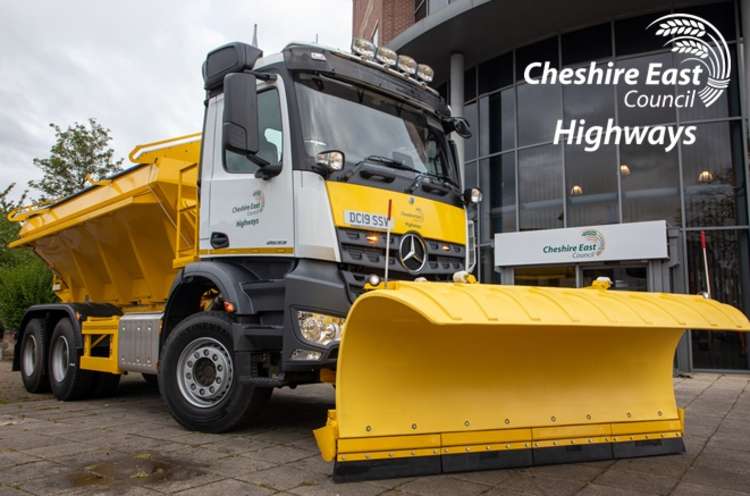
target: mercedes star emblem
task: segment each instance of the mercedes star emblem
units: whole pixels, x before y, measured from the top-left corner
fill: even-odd
[[[409,272],[414,273],[420,272],[425,266],[427,259],[427,250],[424,241],[416,234],[410,233],[403,236],[399,245],[399,258],[401,263]]]

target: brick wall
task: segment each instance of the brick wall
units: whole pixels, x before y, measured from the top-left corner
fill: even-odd
[[[353,0],[353,36],[367,39],[371,39],[376,28],[379,30],[380,44],[386,44],[396,36],[414,23],[414,0]]]

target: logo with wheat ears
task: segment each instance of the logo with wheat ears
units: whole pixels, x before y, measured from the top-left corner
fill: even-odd
[[[689,55],[681,63],[692,61],[700,63],[706,68],[708,76],[706,84],[697,94],[707,108],[717,101],[729,85],[732,65],[729,48],[724,37],[716,27],[704,19],[694,15],[682,13],[676,13],[661,17],[650,24],[647,29],[656,25],[658,28],[655,35],[668,38],[664,46],[671,46],[671,52]]]

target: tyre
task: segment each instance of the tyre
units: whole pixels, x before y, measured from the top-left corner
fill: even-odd
[[[27,324],[24,330],[20,351],[20,369],[23,383],[26,390],[31,393],[43,393],[49,391],[49,381],[47,376],[48,334],[42,319],[31,319]]]
[[[91,371],[80,370],[80,356],[75,346],[76,340],[75,331],[72,324],[68,318],[63,318],[55,326],[49,346],[48,355],[49,382],[53,393],[56,398],[63,401],[69,401],[82,398],[92,390],[94,375]]]
[[[148,374],[144,373],[142,374],[141,374],[145,382],[150,385],[156,387],[158,387],[158,376],[155,374]]]
[[[120,383],[121,375],[117,374],[103,373],[95,373],[93,379],[92,383],[91,396],[95,398],[104,398],[114,396],[117,392]]]
[[[231,322],[227,316],[220,312],[202,312],[191,316],[178,324],[168,337],[162,352],[159,374],[159,388],[172,416],[187,429],[213,433],[224,432],[237,427],[261,410],[270,396],[272,388],[259,388],[239,382],[239,375],[234,355]]]

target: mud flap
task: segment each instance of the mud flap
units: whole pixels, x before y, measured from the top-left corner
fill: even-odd
[[[571,289],[448,283],[393,282],[387,288],[370,291],[356,301],[347,318],[337,369],[336,411],[329,414],[328,425],[315,433],[324,458],[335,463],[335,480],[355,480],[677,453],[684,452],[682,412],[676,406],[672,381],[673,351],[685,329],[749,331],[750,323],[742,313],[732,307],[699,296],[608,291],[604,289]]]

